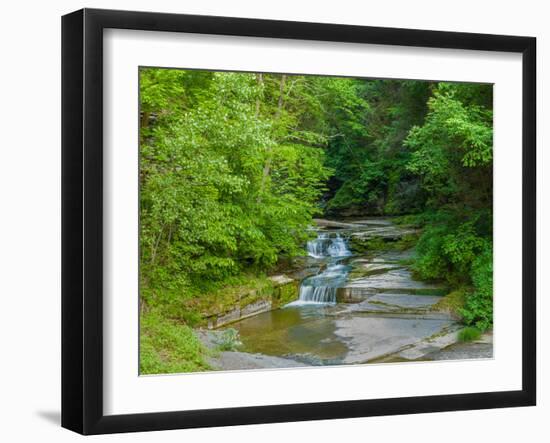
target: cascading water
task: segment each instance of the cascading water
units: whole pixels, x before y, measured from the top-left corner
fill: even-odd
[[[336,234],[336,237],[332,239],[329,246],[327,250],[329,256],[334,257],[345,257],[351,255],[351,251],[348,249],[347,244],[343,238],[341,238],[339,234]]]
[[[338,234],[336,234],[331,238],[328,233],[319,233],[317,239],[313,240],[307,242],[307,249],[309,256],[316,258],[335,257],[343,257],[350,256],[351,254],[344,239]]]
[[[321,273],[304,279],[300,287],[299,298],[296,302],[291,303],[290,305],[318,304],[332,304],[336,303],[336,291],[345,284],[350,267],[341,263],[343,258],[352,255],[344,238],[338,234],[330,235],[327,233],[319,233],[317,239],[308,242],[307,245],[308,254],[312,257],[319,259],[329,258],[329,260],[326,268]]]
[[[348,266],[335,262],[337,263],[330,263],[324,271],[314,276],[305,279],[300,286],[299,299],[296,304],[301,304],[316,303],[320,304],[331,303],[336,303],[336,295],[337,289],[345,284],[349,268]]]
[[[325,252],[330,241],[328,234],[324,233],[319,233],[317,238],[313,240],[307,242],[307,246],[308,256],[316,258],[321,258],[325,257]]]

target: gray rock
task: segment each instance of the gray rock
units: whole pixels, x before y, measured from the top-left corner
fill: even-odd
[[[421,295],[410,295],[386,293],[381,293],[369,298],[369,302],[378,302],[400,309],[425,309],[429,308],[438,302],[442,298],[441,296]]]
[[[405,348],[442,331],[452,325],[452,321],[446,320],[436,320],[393,318],[383,318],[371,316],[357,316],[347,319],[336,319],[336,329],[335,334],[345,340],[349,350],[343,361],[345,363],[364,363],[383,356],[396,353]]]
[[[425,293],[434,293],[434,290],[438,292],[445,293],[445,289],[438,285],[413,280],[410,270],[402,268],[393,269],[388,272],[350,280],[345,286],[347,288],[357,288],[374,290],[375,288],[379,291],[399,293],[417,293],[426,290]]]
[[[234,370],[258,369],[279,368],[288,368],[310,366],[306,363],[284,358],[271,356],[260,354],[253,354],[244,352],[230,351],[223,351],[225,352],[220,352],[218,356],[210,358],[209,362],[212,367],[217,370],[227,371]]]

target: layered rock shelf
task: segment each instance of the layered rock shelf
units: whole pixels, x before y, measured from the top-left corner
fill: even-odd
[[[410,267],[414,259],[414,248],[380,247],[380,242],[402,242],[419,232],[414,228],[395,225],[390,219],[379,218],[348,221],[317,220],[318,239],[307,244],[311,256],[301,262],[304,270],[301,283],[294,279],[299,272],[272,277],[275,292],[294,290],[294,297],[275,295],[261,298],[245,306],[217,317],[211,327],[226,325],[237,330],[243,345],[238,351],[225,351],[214,363],[221,369],[231,369],[241,365],[252,368],[414,361],[453,358],[491,358],[493,346],[487,343],[471,344],[472,354],[468,354],[468,345],[457,344],[459,330],[463,327],[448,313],[437,308],[449,290],[444,285],[415,280]]]

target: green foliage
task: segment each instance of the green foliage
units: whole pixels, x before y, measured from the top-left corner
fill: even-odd
[[[492,196],[492,103],[486,107],[480,105],[476,102],[461,100],[464,96],[476,96],[475,91],[482,96],[490,94],[491,88],[486,85],[472,85],[439,83],[428,103],[429,111],[422,126],[413,126],[403,144],[413,152],[407,166],[407,170],[421,178],[421,185],[428,198],[428,206],[435,208],[455,203],[465,204],[474,207],[486,207],[491,204]]]
[[[487,249],[490,244],[486,230],[486,222],[485,217],[489,215],[477,213],[470,215],[463,215],[459,217],[455,212],[440,211],[432,215],[432,219],[420,238],[417,247],[418,258],[415,269],[421,278],[428,279],[436,279],[440,276],[445,276],[450,283],[456,283],[471,275],[472,267],[480,254]]]
[[[493,253],[491,244],[488,241],[478,256],[473,260],[471,272],[471,277],[474,289],[471,294],[467,297],[464,309],[462,311],[465,323],[469,325],[473,325],[482,331],[484,331],[492,327],[493,317]]]
[[[424,222],[422,214],[409,214],[407,215],[397,216],[392,218],[392,222],[398,225],[411,227],[416,228],[420,228],[424,226]]]
[[[226,309],[253,286],[259,295],[270,287],[264,275],[282,263],[291,263],[296,256],[303,255],[313,217],[321,214],[342,216],[351,215],[394,214],[403,216],[396,221],[424,229],[416,248],[415,275],[423,279],[445,281],[452,288],[467,288],[461,313],[466,323],[484,331],[492,325],[492,89],[490,85],[391,80],[373,80],[274,74],[229,73],[152,68],[140,68],[140,297],[151,314],[150,334],[145,334],[146,368],[160,367],[168,358],[153,335],[164,334],[175,347],[193,343],[192,339],[172,335],[172,328],[202,325],[205,305]],[[357,250],[411,248],[417,240],[413,235],[399,242],[355,244]],[[184,352],[193,356],[192,346]]]
[[[287,81],[284,76],[264,75],[261,84],[254,74],[215,73],[142,68],[140,72],[141,121],[140,204],[141,233],[140,237],[142,298],[148,305],[164,305],[169,301],[196,294],[206,281],[224,281],[246,269],[264,270],[274,266],[281,257],[292,257],[302,254],[312,216],[319,212],[318,202],[331,171],[325,165],[325,134],[312,131],[324,122],[313,121],[300,105],[304,94],[308,95],[308,104],[318,106],[314,90],[308,92],[306,79],[300,77]]]
[[[413,267],[416,274],[419,278],[431,280],[446,280],[451,286],[456,287],[464,286],[472,288],[465,291],[464,305],[458,311],[465,324],[474,326],[482,331],[491,328],[493,320],[493,261],[492,240],[490,236],[480,234],[480,224],[469,221],[455,226],[446,224],[433,224],[425,230],[418,243],[417,248],[418,257]]]
[[[479,339],[481,335],[481,331],[478,329],[474,327],[466,327],[459,331],[458,337],[460,341],[465,342],[469,342],[474,341]]]
[[[417,246],[418,257],[413,268],[419,278],[426,279],[439,280],[444,279],[452,286],[457,287],[464,286],[473,288],[466,292],[464,306],[460,308],[459,312],[464,322],[468,325],[473,325],[483,331],[491,327],[493,315],[492,302],[493,293],[492,280],[492,238],[484,233],[484,225],[480,217],[468,222],[453,224],[453,220],[449,214],[437,224],[433,224],[425,230]],[[444,219],[448,223],[441,223]]]
[[[447,232],[447,227],[440,225],[427,227],[422,235],[416,247],[418,257],[413,268],[417,276],[422,279],[433,280],[444,278],[448,273],[450,265],[449,261],[443,255],[443,239]]]
[[[422,211],[423,198],[418,179],[405,168],[411,153],[403,146],[403,141],[413,124],[420,124],[426,112],[426,103],[430,89],[430,83],[426,82],[379,80],[366,82],[360,82],[355,87],[356,94],[360,100],[353,116],[345,116],[352,124],[337,121],[341,117],[337,114],[336,135],[328,143],[329,165],[335,169],[335,178],[332,180],[327,210],[334,214],[362,215],[367,214],[398,214]]]
[[[464,307],[466,298],[468,294],[468,290],[464,287],[454,290],[447,294],[440,300],[434,305],[433,305],[431,309],[438,312],[444,311],[449,313],[455,318],[462,321],[462,316],[461,312]]]
[[[273,283],[263,275],[242,274],[237,276],[227,278],[223,281],[215,281],[207,282],[201,287],[196,289],[196,293],[193,298],[183,305],[181,309],[188,310],[193,310],[207,314],[216,314],[225,313],[241,305],[243,301],[249,303],[256,301],[264,297],[270,297],[273,292]]]
[[[403,144],[413,152],[406,169],[420,177],[422,189],[426,196],[427,226],[417,247],[418,259],[415,265],[415,271],[421,278],[446,280],[454,287],[465,286],[473,289],[467,291],[464,306],[459,310],[464,322],[481,330],[491,328],[492,321],[492,89],[485,85],[439,83],[433,92],[433,96],[428,100],[428,112],[423,125],[416,125],[410,131]]]
[[[219,351],[234,351],[238,349],[242,344],[239,337],[239,331],[233,328],[228,328],[223,331],[220,335],[216,336],[215,343]]]
[[[190,328],[184,325],[172,322],[166,319],[155,310],[142,313],[140,320],[140,374],[154,374],[204,371],[210,368],[205,360],[207,352]]]

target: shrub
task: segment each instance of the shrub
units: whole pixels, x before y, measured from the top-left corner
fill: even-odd
[[[461,312],[463,316],[465,324],[474,326],[482,331],[484,331],[492,327],[493,317],[493,258],[492,247],[488,241],[482,252],[473,261],[471,269],[471,273],[474,290],[467,296],[465,305]]]
[[[422,279],[432,280],[443,279],[448,275],[450,265],[443,254],[443,236],[447,229],[442,226],[431,226],[426,229],[420,238],[416,248],[418,257],[413,268],[415,274]]]
[[[458,223],[451,218],[446,220],[444,215],[439,214],[437,223],[433,223],[426,228],[417,245],[417,253],[418,257],[413,267],[416,276],[422,279],[435,280],[445,280],[453,287],[463,287],[466,292],[464,306],[458,311],[465,324],[484,331],[492,327],[493,315],[493,255],[491,233],[486,228],[487,220],[479,214],[472,217],[466,222]]]
[[[242,344],[239,338],[239,333],[236,329],[231,328],[224,330],[221,334],[216,337],[215,341],[217,348],[221,351],[233,351],[237,349]]]
[[[462,316],[461,311],[464,307],[467,294],[467,289],[461,288],[451,292],[445,296],[439,301],[434,305],[430,308],[435,311],[443,311],[448,312],[455,318],[462,321]]]
[[[468,342],[478,340],[481,335],[481,331],[478,329],[474,327],[466,327],[459,332],[458,337],[460,341],[464,342]]]

